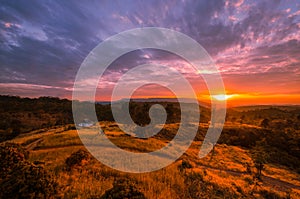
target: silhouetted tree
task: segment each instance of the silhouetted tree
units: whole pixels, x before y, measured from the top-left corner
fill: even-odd
[[[260,141],[256,143],[255,147],[253,147],[252,152],[252,156],[254,163],[254,165],[257,170],[257,176],[255,176],[259,179],[261,179],[262,171],[264,168],[264,166],[267,162],[269,157],[267,153],[264,148],[264,142],[266,141]]]

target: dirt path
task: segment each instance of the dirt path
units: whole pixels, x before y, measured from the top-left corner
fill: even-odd
[[[67,148],[70,147],[74,147],[83,146],[83,144],[72,144],[74,145],[68,145],[54,146],[40,147],[36,146],[30,150],[34,151],[50,151],[54,150]]]
[[[40,132],[38,132],[38,133],[41,137],[29,143],[28,143],[24,146],[25,148],[26,149],[30,151],[31,150],[35,150],[33,149],[37,148],[38,144],[42,142],[43,140],[43,136],[48,136],[53,134],[60,133],[64,131],[64,128],[56,128],[54,129],[50,129]],[[34,135],[37,133],[35,131],[34,133],[30,133],[26,134],[26,137],[27,136],[31,134]],[[24,133],[23,137],[25,135],[25,134]]]
[[[36,148],[38,144],[42,142],[43,140],[43,138],[40,138],[26,145],[25,148],[26,150],[31,151],[29,150],[34,150],[34,148]]]
[[[275,188],[280,190],[285,191],[289,189],[296,189],[300,190],[300,186],[295,185],[291,183],[267,176],[261,176],[263,185]],[[235,171],[224,169],[222,169],[210,166],[202,165],[197,165],[201,168],[206,169],[213,171],[224,172],[231,175],[236,176],[248,175],[247,174],[246,172]]]
[[[262,180],[265,185],[268,186],[268,185],[279,189],[281,190],[290,189],[296,189],[300,190],[300,186],[295,185],[285,181],[279,180],[281,179],[277,179],[267,176],[262,176]]]

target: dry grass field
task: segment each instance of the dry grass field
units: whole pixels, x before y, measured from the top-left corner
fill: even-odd
[[[151,173],[135,174],[120,172],[104,165],[91,156],[79,160],[71,166],[66,164],[66,160],[73,154],[80,150],[86,150],[82,144],[76,130],[67,130],[67,128],[59,128],[47,130],[38,133],[34,132],[20,135],[10,141],[24,146],[29,152],[29,161],[34,162],[49,171],[59,186],[59,191],[56,197],[67,198],[108,198],[108,192],[114,190],[118,193],[122,193],[127,190],[135,189],[142,194],[146,198],[159,198],[163,199],[172,198],[244,198],[300,198],[300,175],[292,170],[280,165],[266,164],[260,181],[253,176],[256,172],[249,150],[236,146],[232,146],[224,144],[216,144],[214,151],[202,159],[198,158],[199,149],[201,145],[201,141],[194,141],[185,154],[174,163],[163,169]],[[167,141],[159,139],[154,137],[147,140],[135,138],[127,136],[115,125],[110,122],[102,122],[99,124],[103,127],[105,134],[112,142],[125,150],[140,152],[154,151],[164,146]],[[166,124],[164,128],[176,131],[176,124]]]

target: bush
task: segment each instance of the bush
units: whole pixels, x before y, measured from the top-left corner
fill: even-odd
[[[118,179],[120,180],[115,181],[113,185],[113,188],[105,192],[105,194],[100,198],[103,199],[144,199],[146,198],[143,193],[138,190],[135,186],[134,183],[128,180],[122,179]]]
[[[0,165],[0,178],[2,178],[4,177],[11,171],[16,167],[21,164],[24,164],[24,161],[26,161],[29,155],[29,152],[24,149],[26,148],[24,148],[18,144],[12,143],[6,143],[0,145],[0,160],[1,158]]]
[[[0,146],[0,156],[1,160],[0,164],[1,168],[0,173],[0,198],[51,198],[57,195],[58,186],[51,175],[46,172],[43,167],[37,166],[32,164],[27,161],[28,155],[29,154],[24,148],[17,144],[11,143],[6,143]]]
[[[264,197],[262,198],[269,199],[285,199],[288,197],[283,197],[281,196],[277,193],[273,191],[262,190],[261,192],[260,190],[260,194]]]
[[[65,163],[66,163],[68,169],[70,169],[76,166],[81,166],[85,164],[90,158],[90,154],[86,151],[81,149],[76,152],[71,154],[71,156],[67,158]]]
[[[58,194],[57,189],[58,191],[58,184],[54,180],[52,176],[45,171],[43,167],[37,166],[28,163],[23,165],[20,165],[10,172],[8,174],[4,179],[0,181],[0,198],[54,198]]]
[[[182,171],[186,169],[190,169],[194,167],[187,161],[183,160],[182,162],[178,167],[179,170]]]

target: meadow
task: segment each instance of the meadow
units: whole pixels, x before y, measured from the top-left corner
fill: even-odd
[[[1,160],[0,198],[140,198],[181,198],[296,198],[300,198],[299,143],[299,107],[244,107],[229,109],[222,135],[212,151],[205,157],[201,159],[198,156],[199,150],[208,127],[207,121],[210,113],[208,108],[202,108],[204,115],[199,124],[198,132],[189,149],[178,159],[172,164],[165,168],[153,172],[137,174],[121,172],[113,169],[103,164],[93,157],[82,144],[74,124],[63,124],[40,128],[17,134],[2,141],[0,153]],[[180,124],[175,117],[178,112],[176,104],[172,104],[172,116],[158,134],[147,139],[136,138],[128,135],[121,131],[114,121],[100,121],[99,124],[102,128],[105,135],[116,145],[125,150],[137,153],[143,153],[158,150],[167,144],[175,135]],[[11,111],[6,111],[6,115],[18,115]],[[19,115],[26,115],[23,110]],[[61,113],[54,113],[53,118]],[[21,123],[23,118],[17,118]],[[43,114],[51,114],[43,111]],[[135,106],[140,106],[139,102]]]

